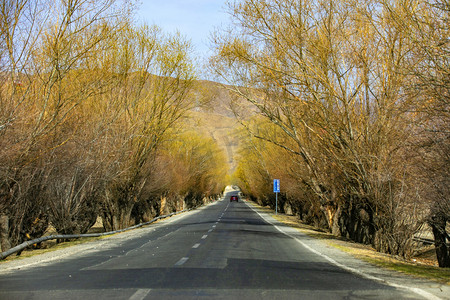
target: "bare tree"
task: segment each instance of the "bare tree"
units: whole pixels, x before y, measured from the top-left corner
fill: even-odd
[[[232,84],[236,94],[252,103],[266,119],[280,128],[282,133],[277,136],[270,136],[260,131],[251,131],[252,135],[275,144],[299,158],[300,164],[306,171],[300,181],[315,195],[330,230],[337,234],[346,235],[357,241],[373,244],[381,251],[407,255],[408,250],[400,249],[402,244],[407,245],[416,229],[414,222],[401,238],[392,236],[402,225],[392,218],[407,206],[396,205],[405,201],[402,192],[404,173],[395,165],[400,153],[398,152],[408,135],[403,117],[405,102],[401,93],[406,77],[402,72],[406,54],[411,50],[411,44],[405,35],[398,29],[381,4],[374,1],[358,2],[334,1],[293,2],[281,0],[271,1],[243,1],[230,4],[230,13],[238,27],[238,38],[235,30],[216,35],[217,56],[212,59],[216,73]]]
[[[70,141],[76,140],[77,128],[70,128],[70,124],[75,125],[74,119],[81,116],[74,113],[80,105],[88,99],[102,92],[103,82],[102,77],[87,61],[98,53],[100,43],[109,37],[107,22],[118,16],[119,11],[114,5],[114,1],[53,1],[48,3],[37,1],[3,1],[1,5],[1,32],[3,39],[1,63],[7,77],[1,76],[7,83],[1,89],[1,131],[0,135],[1,153],[1,191],[0,202],[9,222],[8,231],[10,245],[43,233],[48,225],[49,218],[48,203],[44,196],[49,183],[50,174],[55,171],[55,158],[61,158],[56,155]]]
[[[172,128],[191,106],[191,100],[188,96],[193,83],[194,74],[189,55],[190,44],[179,35],[165,36],[156,26],[136,28],[130,26],[117,43],[115,51],[116,60],[113,65],[117,68],[118,83],[114,96],[119,98],[123,111],[120,121],[123,126],[121,136],[115,139],[119,141],[120,152],[127,155],[116,165],[120,171],[115,171],[116,176],[112,177],[107,190],[103,205],[107,217],[104,222],[108,228],[122,228],[128,226],[133,208],[140,200],[143,189],[152,172],[152,166],[159,146],[164,139],[168,130]]]
[[[405,93],[411,103],[411,111],[413,115],[413,130],[417,135],[410,141],[412,151],[416,154],[414,168],[417,175],[417,184],[420,188],[421,197],[429,204],[429,213],[428,222],[434,234],[437,257],[440,267],[450,267],[450,251],[447,245],[449,234],[446,229],[450,221],[449,188],[450,184],[448,167],[449,163],[449,126],[450,122],[449,105],[450,68],[449,19],[450,7],[448,1],[436,1],[407,1],[399,5],[386,0],[382,2],[395,24],[407,37],[409,41],[413,46],[403,73],[408,75],[410,79],[406,87]]]

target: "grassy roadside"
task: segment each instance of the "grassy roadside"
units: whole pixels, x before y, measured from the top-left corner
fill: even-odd
[[[445,284],[450,285],[450,270],[431,265],[417,263],[403,260],[399,258],[377,252],[371,246],[355,243],[322,231],[312,226],[304,224],[296,217],[283,214],[275,215],[273,210],[266,207],[262,207],[252,202],[250,202],[260,210],[269,214],[277,220],[306,234],[313,237],[324,240],[327,244],[352,255],[357,258],[387,269],[393,270],[418,277],[425,278]]]

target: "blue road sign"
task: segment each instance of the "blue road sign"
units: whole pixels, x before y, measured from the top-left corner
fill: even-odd
[[[279,193],[280,191],[280,180],[278,179],[274,179],[273,184],[273,192],[275,193]]]

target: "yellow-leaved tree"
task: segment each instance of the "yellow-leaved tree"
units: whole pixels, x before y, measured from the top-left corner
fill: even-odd
[[[257,127],[247,126],[252,136],[267,141],[296,156],[297,180],[305,190],[304,195],[313,195],[314,207],[321,207],[315,214],[319,224],[326,224],[326,228],[335,234],[346,236],[356,241],[371,244],[380,251],[407,256],[411,253],[412,238],[422,220],[412,213],[420,202],[413,192],[405,193],[412,184],[410,168],[402,163],[405,146],[410,135],[408,110],[411,103],[402,91],[410,78],[403,72],[413,45],[409,38],[398,26],[382,2],[374,1],[329,1],[323,0],[294,2],[285,0],[245,0],[229,3],[229,11],[237,27],[230,31],[225,30],[214,35],[216,54],[211,60],[214,71],[232,86],[235,94],[253,104],[264,118],[279,128],[278,136],[268,134]]]

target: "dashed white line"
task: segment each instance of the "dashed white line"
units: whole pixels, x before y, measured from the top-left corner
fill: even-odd
[[[201,239],[206,239],[208,235],[203,235]]]
[[[141,300],[145,298],[151,291],[151,289],[139,289],[128,299],[131,300]]]
[[[214,228],[217,226],[215,225],[211,226]]]
[[[198,243],[192,246],[194,247],[191,248],[195,248],[194,249],[199,247],[200,245],[200,243]]]
[[[213,231],[213,229],[209,229],[208,232],[209,233]]]
[[[190,257],[184,257],[180,259],[175,265],[176,266],[180,266],[184,264],[189,258]]]

